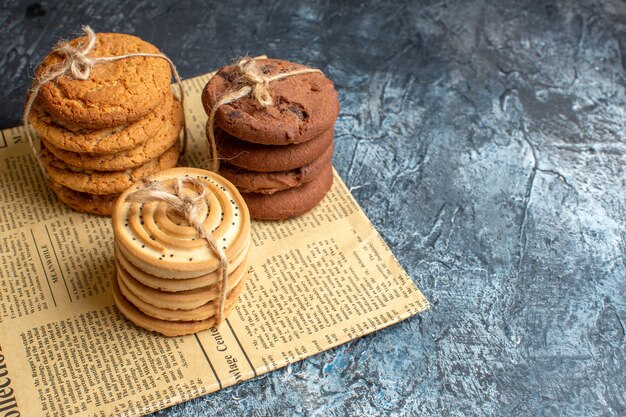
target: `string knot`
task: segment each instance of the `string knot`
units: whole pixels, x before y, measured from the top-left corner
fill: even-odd
[[[265,76],[258,67],[255,59],[249,58],[243,58],[238,61],[237,66],[238,71],[242,78],[243,84],[250,86],[252,90],[252,95],[263,108],[273,104],[273,100],[269,91],[270,78]]]
[[[95,46],[96,40],[95,32],[88,26],[83,26],[83,30],[87,37],[87,41],[85,44],[75,47],[66,42],[61,43],[56,47],[55,52],[61,53],[65,56],[64,63],[64,67],[68,70],[74,78],[81,80],[86,80],[90,78],[92,68],[95,64],[96,60],[89,58],[88,55],[92,51]]]
[[[190,224],[197,220],[198,214],[200,210],[204,205],[205,197],[207,190],[204,184],[192,178],[184,177],[177,180],[175,187],[175,194],[180,200],[180,209],[181,213],[186,219],[190,221]],[[199,194],[195,196],[184,195],[184,183],[188,183],[200,190]]]

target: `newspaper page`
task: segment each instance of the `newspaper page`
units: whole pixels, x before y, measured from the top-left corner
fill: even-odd
[[[336,173],[332,189],[318,207],[302,217],[282,222],[253,222],[249,282],[236,308],[220,327],[185,337],[167,338],[138,328],[121,316],[112,300],[111,283],[114,267],[112,231],[109,218],[75,213],[59,202],[47,186],[28,145],[22,127],[1,131],[0,147],[0,417],[35,416],[139,416],[221,389],[276,369],[390,325],[428,308],[428,303],[385,244]],[[187,164],[205,168],[209,153],[205,136],[206,118],[199,95],[212,74],[185,80],[187,128],[190,136],[186,159]]]

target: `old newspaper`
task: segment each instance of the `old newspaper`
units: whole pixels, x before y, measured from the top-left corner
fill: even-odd
[[[0,417],[35,416],[138,416],[220,389],[276,369],[390,325],[428,308],[428,304],[336,174],[333,187],[320,206],[305,216],[286,222],[253,222],[250,279],[236,309],[221,327],[185,337],[167,338],[142,330],[123,318],[113,304],[110,283],[114,269],[113,240],[110,219],[72,212],[59,202],[47,186],[25,140],[22,127],[1,131],[0,147]],[[189,165],[205,167],[209,155],[204,135],[206,118],[198,96],[211,74],[185,80],[187,128],[191,136],[186,158]]]

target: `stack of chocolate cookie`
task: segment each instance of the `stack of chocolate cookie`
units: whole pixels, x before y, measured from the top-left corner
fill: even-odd
[[[112,216],[117,270],[113,293],[116,304],[123,315],[141,327],[169,336],[176,336],[193,333],[215,326],[219,307],[220,281],[222,274],[220,259],[204,238],[200,237],[188,219],[163,202],[127,202],[127,197],[135,192],[143,184],[137,184],[122,193],[115,205]],[[250,216],[244,201],[233,185],[215,173],[193,168],[173,168],[150,177],[149,181],[156,181],[169,193],[195,198],[201,196],[198,220],[223,250],[228,261],[227,296],[224,306],[225,316],[234,308],[248,278],[248,255],[250,244]],[[178,179],[184,177],[197,183],[183,183],[182,191],[175,188]]]
[[[134,182],[147,175],[176,166],[181,148],[179,137],[184,119],[182,107],[170,88],[171,71],[166,59],[150,57],[128,57],[116,61],[96,63],[87,80],[76,79],[68,74],[41,86],[29,116],[29,121],[41,139],[41,158],[53,190],[61,200],[77,211],[106,215],[110,214],[116,197]],[[156,47],[134,36],[114,33],[97,33],[95,47],[89,54],[89,58],[120,56],[132,53],[160,54]],[[39,76],[56,67],[66,57],[57,51],[46,57],[35,73]],[[69,41],[73,47],[79,47],[87,41],[84,36]]]
[[[319,203],[331,186],[333,175],[331,161],[333,149],[334,124],[339,114],[338,96],[332,81],[319,72],[294,75],[270,82],[268,88],[274,104],[263,108],[251,95],[218,107],[215,114],[214,129],[220,160],[219,173],[236,185],[241,192],[249,208],[252,218],[262,220],[280,220],[296,217],[309,211]],[[208,115],[219,99],[238,88],[242,78],[236,65],[221,68],[205,87],[202,99],[205,110]],[[269,77],[306,68],[298,64],[271,59],[256,59],[256,65],[265,76]]]

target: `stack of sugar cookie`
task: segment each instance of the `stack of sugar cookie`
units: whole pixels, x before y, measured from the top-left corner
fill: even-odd
[[[184,118],[182,107],[170,88],[171,70],[166,59],[151,57],[129,57],[120,60],[96,63],[87,80],[76,79],[68,74],[41,86],[28,119],[41,139],[41,160],[49,178],[52,189],[63,202],[78,211],[109,216],[117,196],[134,182],[147,175],[176,166],[181,148],[179,137]],[[95,47],[89,54],[89,58],[118,56],[133,53],[160,54],[156,47],[134,36],[114,33],[97,33]],[[60,52],[54,52],[46,57],[35,73],[39,76],[55,68],[64,57]],[[87,41],[84,36],[69,41],[70,46],[79,47]]]
[[[333,149],[334,124],[339,114],[338,96],[332,81],[319,72],[294,75],[270,82],[268,88],[274,103],[264,108],[250,95],[217,108],[214,121],[214,129],[220,160],[219,173],[235,184],[241,192],[249,208],[252,218],[262,220],[280,220],[298,216],[310,210],[320,202],[332,185],[333,175],[331,161]],[[202,99],[205,110],[209,115],[216,102],[226,94],[239,88],[242,77],[236,65],[221,68],[205,87]],[[256,65],[267,78],[307,67],[298,64],[271,59],[256,59]]]
[[[116,304],[123,315],[140,327],[169,336],[177,336],[197,332],[214,326],[219,307],[222,270],[219,256],[197,232],[184,215],[176,211],[172,205],[161,201],[127,201],[129,196],[146,185],[138,183],[122,193],[114,207],[112,217],[115,242],[116,276],[113,293]],[[155,181],[169,193],[198,199],[199,209],[197,220],[221,248],[228,261],[226,285],[227,295],[223,305],[225,316],[234,308],[248,276],[248,255],[250,244],[250,216],[245,203],[236,188],[221,176],[211,172],[193,168],[173,168],[149,177],[149,181]],[[178,192],[175,188],[177,184],[183,185]]]

